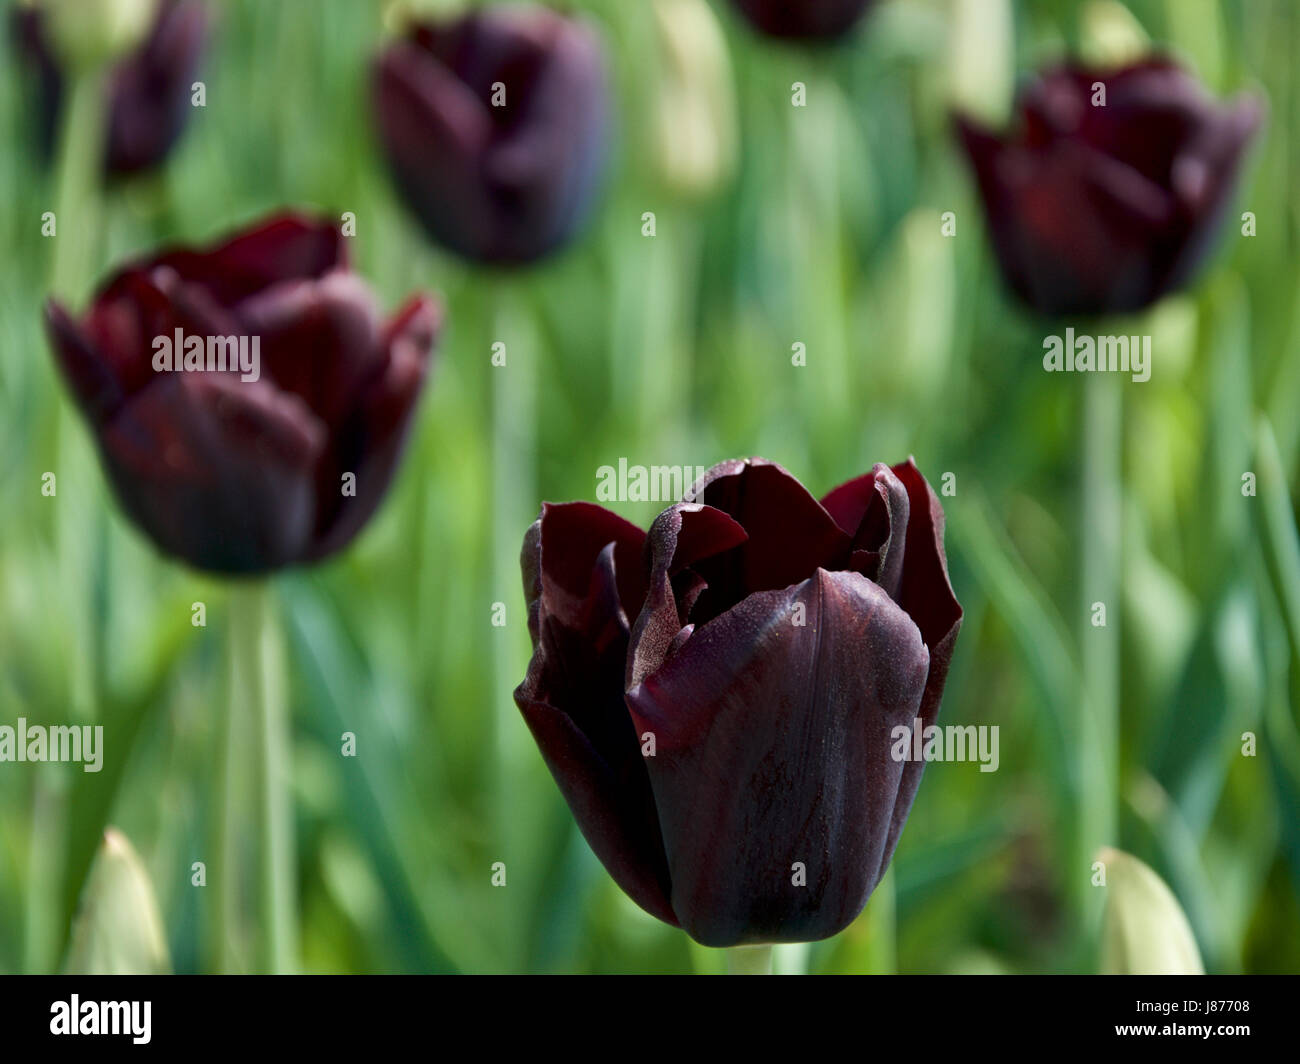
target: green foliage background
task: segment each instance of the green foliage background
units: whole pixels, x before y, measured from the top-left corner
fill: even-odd
[[[1079,699],[1085,594],[1076,575],[1089,517],[1079,495],[1081,379],[1040,370],[1044,325],[1009,300],[993,267],[970,175],[950,136],[954,91],[996,113],[1014,79],[1079,45],[1094,4],[884,0],[846,45],[813,52],[762,41],[716,0],[731,59],[739,151],[737,174],[710,195],[685,196],[665,182],[652,108],[667,76],[647,2],[572,2],[602,27],[616,80],[618,132],[608,185],[589,228],[568,252],[530,273],[498,275],[466,267],[429,246],[396,199],[378,154],[368,106],[367,65],[386,31],[378,2],[228,0],[204,73],[209,95],[163,172],[104,192],[80,297],[118,261],[167,241],[206,241],[284,204],[358,215],[353,262],[391,308],[417,287],[441,293],[448,324],[402,471],[378,519],[340,560],[275,579],[293,721],[293,788],[302,968],[312,971],[715,971],[722,961],[625,900],[585,845],[509,697],[529,658],[516,553],[540,501],[594,498],[597,467],[618,462],[703,465],[749,453],[779,461],[818,493],[883,461],[914,455],[931,482],[955,472],[958,494],[945,500],[952,579],[966,612],[941,721],[1001,726],[1001,769],[984,775],[972,763],[930,765],[890,873],[853,927],[830,942],[784,950],[778,964],[818,971],[1091,971],[1099,933],[1088,846],[1103,841],[1134,853],[1162,874],[1186,910],[1210,972],[1300,970],[1300,552],[1293,499],[1300,484],[1300,77],[1300,5],[1284,0],[1131,0],[1127,8],[1156,43],[1176,49],[1219,96],[1250,87],[1270,108],[1218,252],[1191,292],[1167,299],[1132,329],[1154,335],[1153,379],[1124,386],[1121,601],[1110,606],[1123,651],[1115,781],[1082,756],[1092,724]],[[191,862],[211,861],[219,816],[228,588],[157,557],[108,498],[92,445],[55,374],[41,325],[55,242],[41,237],[41,213],[55,209],[55,178],[32,151],[32,104],[4,42],[0,77],[0,723],[103,723],[105,771],[0,763],[0,971],[54,971],[103,826],[117,825],[139,850],[158,896],[175,969],[213,971],[214,890],[190,886]],[[1088,839],[1089,811],[1116,809],[1109,837]],[[644,525],[658,507],[630,502],[613,508]],[[1239,237],[1236,214],[1254,211],[1259,235]],[[357,734],[359,757],[339,757],[341,732]],[[1011,15],[1011,50],[994,30],[1001,10]],[[496,340],[508,342],[508,369],[489,365]],[[940,236],[940,212],[956,211],[957,237]],[[792,82],[807,84],[808,108],[790,107]],[[192,602],[208,603],[208,627],[191,627]],[[490,886],[492,862],[506,862],[508,887]],[[1242,732],[1258,735],[1258,757],[1241,757]],[[1259,496],[1241,496],[1245,470],[1259,474]],[[43,472],[58,472],[58,496],[41,495]],[[807,344],[808,367],[791,366],[792,343]],[[493,602],[507,603],[507,627],[491,627]],[[641,236],[643,212],[656,212],[657,236]],[[233,794],[252,786],[235,763]]]

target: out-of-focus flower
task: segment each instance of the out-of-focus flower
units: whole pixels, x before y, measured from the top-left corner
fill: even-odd
[[[103,287],[79,322],[51,301],[46,320],[58,362],[96,437],[106,471],[126,512],[160,549],[201,569],[226,573],[256,573],[323,558],[347,545],[377,508],[392,478],[439,327],[440,313],[430,297],[418,294],[386,321],[367,286],[348,269],[338,226],[282,214],[209,250],[171,250],[123,268]]]
[[[765,34],[777,37],[800,39],[828,39],[841,36],[854,26],[869,6],[872,0],[733,0],[734,4],[753,25]]]
[[[546,505],[525,538],[522,560],[534,656],[515,698],[584,835],[613,878],[643,908],[707,945],[813,940],[834,934],[854,920],[889,863],[920,781],[924,761],[893,759],[892,730],[934,724],[962,614],[947,577],[940,502],[913,463],[882,466],[817,500],[780,466],[754,459],[722,463],[705,474],[690,498],[662,512],[647,534],[598,505]]]
[[[120,58],[139,47],[145,40],[158,14],[160,0],[36,0],[26,3],[19,1],[18,10],[26,9],[38,13],[38,19],[47,27],[53,50],[59,61],[79,67],[91,67]]]
[[[400,193],[435,241],[472,260],[500,264],[524,263],[538,258],[566,243],[588,212],[604,166],[609,126],[606,71],[600,42],[586,24],[540,7],[514,5],[477,10],[451,22],[420,21],[382,52],[374,67],[373,101],[380,137]]]
[[[653,98],[654,159],[667,185],[686,195],[701,195],[712,191],[731,177],[735,169],[737,140],[736,113],[731,66],[723,33],[707,0],[654,0],[653,6],[661,67]]]
[[[124,37],[131,45],[128,51],[108,50],[104,57],[116,60],[108,71],[106,109],[105,168],[110,174],[123,176],[152,168],[160,164],[179,138],[191,111],[190,93],[206,46],[209,29],[208,11],[199,0],[165,0],[160,4],[143,7],[150,14],[156,5],[156,15],[139,37]],[[51,153],[65,93],[64,64],[82,61],[69,57],[62,24],[66,21],[84,33],[91,27],[79,20],[84,13],[80,4],[63,2],[50,7],[19,7],[14,9],[12,26],[20,57],[34,73],[37,89],[37,112],[42,150],[47,156]],[[138,5],[130,9],[138,17]]]
[[[1103,848],[1096,857],[1105,867],[1107,893],[1102,935],[1101,970],[1103,974],[1204,974],[1204,969],[1191,927],[1172,892],[1153,870],[1135,857],[1112,848]]]
[[[1227,105],[1216,104],[1190,75],[1168,59],[1154,58],[1121,69],[1101,70],[1069,65],[1046,71],[1019,95],[1017,128],[1001,137],[961,117],[957,128],[975,171],[997,259],[1008,284],[1028,305],[1047,314],[1094,314],[1137,310],[1189,282],[1203,262],[1235,186],[1245,148],[1261,121],[1260,101],[1244,95]]]
[[[76,975],[141,975],[169,973],[171,967],[165,933],[154,890],[140,858],[125,836],[113,827],[105,832],[85,887],[73,925],[65,971]]]

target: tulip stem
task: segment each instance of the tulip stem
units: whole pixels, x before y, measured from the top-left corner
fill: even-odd
[[[80,300],[92,274],[93,247],[98,227],[98,179],[103,157],[104,120],[103,76],[96,70],[75,72],[71,77],[66,114],[61,125],[58,152],[55,218],[56,236],[52,249],[51,288],[55,295],[66,301]]]
[[[537,515],[536,459],[538,444],[537,407],[537,363],[541,350],[526,288],[518,280],[501,278],[495,286],[491,338],[506,345],[506,364],[490,368],[492,495],[492,583],[498,601],[518,603],[520,591],[519,552],[522,532]],[[528,659],[526,623],[515,623],[497,632],[492,642],[492,700],[495,743],[494,770],[494,838],[502,851],[527,861],[528,838],[535,831],[521,811],[524,804],[518,784],[528,752],[525,735],[513,703],[513,686],[526,670]],[[504,940],[520,951],[512,960],[521,967],[527,963],[526,912],[515,905],[502,911],[501,924]]]
[[[756,946],[740,946],[728,948],[726,952],[728,974],[743,975],[773,975],[773,948],[770,944]]]
[[[230,715],[231,737],[224,777],[228,787],[240,762],[256,766],[256,783],[251,789],[254,806],[252,830],[256,838],[257,895],[260,920],[256,967],[264,973],[291,974],[296,968],[296,928],[292,810],[289,788],[290,770],[289,732],[281,645],[272,597],[266,584],[255,582],[234,585],[230,597]],[[222,862],[235,860],[235,841],[228,820]],[[239,879],[224,869],[221,881],[226,892],[237,888]],[[231,899],[223,896],[218,903],[227,907]],[[235,795],[227,793],[227,808]]]
[[[1083,403],[1083,446],[1080,507],[1082,516],[1080,561],[1082,694],[1078,744],[1082,819],[1077,858],[1084,863],[1072,873],[1080,883],[1088,883],[1088,864],[1100,846],[1115,844],[1118,777],[1118,712],[1120,693],[1119,625],[1120,619],[1122,488],[1122,383],[1114,374],[1094,373],[1085,380]]]

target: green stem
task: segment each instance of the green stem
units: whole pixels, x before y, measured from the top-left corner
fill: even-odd
[[[1081,614],[1081,697],[1078,741],[1080,794],[1079,866],[1071,870],[1072,882],[1088,884],[1088,868],[1099,846],[1117,844],[1118,732],[1120,689],[1119,627],[1122,609],[1120,600],[1122,512],[1122,383],[1114,374],[1094,373],[1085,379],[1083,403],[1083,447],[1081,488],[1082,540],[1080,564]],[[1094,624],[1094,603],[1104,603],[1106,614],[1104,627]]]
[[[514,278],[497,280],[492,321],[493,341],[506,344],[506,365],[491,367],[492,583],[496,600],[506,603],[507,625],[494,633],[492,659],[495,754],[493,758],[494,836],[502,852],[492,858],[528,865],[530,838],[536,835],[525,813],[518,783],[530,752],[513,702],[513,688],[527,669],[528,643],[521,615],[519,552],[524,533],[537,515],[536,457],[538,444],[537,391],[537,361],[540,349],[524,282]],[[511,905],[504,912],[501,929],[519,967],[526,966],[528,953],[527,910]]]
[[[103,157],[104,97],[102,74],[97,70],[72,74],[59,142],[55,210],[57,234],[54,240],[50,287],[62,300],[79,300],[88,284],[94,245],[98,227],[98,180]]]
[[[102,158],[103,116],[102,80],[98,70],[72,73],[59,131],[54,208],[56,229],[51,251],[50,286],[52,293],[64,300],[79,298],[90,280],[98,218],[98,177]],[[99,541],[86,542],[86,522],[95,520],[96,499],[91,495],[78,504],[75,494],[68,504],[59,507],[54,518],[54,539],[70,644],[69,697],[74,713],[85,722],[98,718],[95,678],[101,661],[94,623],[92,558]],[[63,778],[46,771],[36,776],[33,798],[33,852],[25,901],[24,967],[30,974],[51,971],[56,963],[58,946],[64,932],[59,926],[59,901],[71,887],[62,884],[66,870],[59,848],[47,843],[63,834],[67,823],[67,794]],[[61,471],[80,467],[82,455],[72,413],[66,404],[55,405],[55,468]]]
[[[235,838],[235,826],[240,820],[234,804],[239,791],[236,775],[240,765],[239,714],[236,709],[239,703],[238,684],[242,679],[238,672],[232,629],[227,641],[227,688],[225,692],[225,712],[220,723],[221,733],[215,792],[217,796],[215,836],[216,858],[213,874],[211,956],[215,958],[215,972],[230,975],[238,970],[236,939],[239,935],[239,861]]]
[[[758,946],[740,946],[728,948],[726,952],[728,974],[743,975],[773,975],[773,947],[768,944]]]
[[[229,749],[225,779],[229,786],[240,763],[255,765],[253,828],[257,842],[256,857],[259,920],[257,953],[257,970],[277,974],[290,974],[297,968],[297,919],[295,910],[294,847],[290,788],[291,757],[281,645],[271,594],[264,583],[235,584],[230,596],[230,704],[232,739],[246,748],[241,759],[239,749]],[[223,877],[223,886],[232,887],[238,880]],[[237,723],[243,718],[243,741]]]

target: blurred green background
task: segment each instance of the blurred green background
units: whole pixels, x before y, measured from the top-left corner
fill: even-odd
[[[852,928],[826,943],[782,949],[777,965],[819,972],[1039,972],[1092,970],[1100,931],[1090,858],[1102,842],[1136,854],[1164,877],[1187,913],[1208,971],[1300,971],[1300,552],[1293,501],[1300,486],[1300,6],[1288,0],[1133,0],[1128,5],[988,0],[884,0],[842,46],[810,51],[761,40],[719,0],[702,37],[700,5],[667,36],[649,0],[569,2],[599,25],[612,57],[618,128],[608,185],[589,227],[566,253],[529,272],[499,275],[468,267],[430,247],[397,200],[375,148],[366,70],[386,31],[382,4],[352,0],[227,0],[203,74],[209,96],[161,173],[104,190],[80,298],[121,259],[173,240],[205,242],[284,204],[357,214],[353,262],[391,308],[417,287],[440,293],[449,321],[403,467],[380,515],[340,560],[274,580],[290,705],[300,967],[318,972],[716,971],[723,962],[626,900],[585,845],[509,697],[530,656],[516,556],[540,500],[593,499],[601,465],[701,465],[752,453],[779,461],[818,494],[872,466],[913,456],[933,484],[954,472],[958,492],[945,500],[952,580],[966,613],[940,722],[1001,726],[1001,765],[931,764],[889,874]],[[105,768],[0,764],[0,971],[62,968],[69,926],[106,824],[132,840],[156,893],[172,967],[183,972],[256,967],[239,900],[227,960],[214,942],[216,831],[252,785],[238,756],[221,779],[229,587],[159,558],[108,499],[92,445],[56,376],[40,323],[56,243],[40,234],[57,189],[32,147],[31,104],[5,41],[0,67],[0,723],[102,723]],[[1218,252],[1191,292],[1166,299],[1142,320],[1156,351],[1151,382],[1124,385],[1121,600],[1109,608],[1122,673],[1117,730],[1099,732],[1080,699],[1086,594],[1077,577],[1088,515],[1080,507],[1080,379],[1041,372],[1043,324],[1010,302],[992,264],[972,181],[949,131],[952,106],[1004,117],[1016,79],[1068,51],[1099,49],[1137,28],[1187,60],[1216,96],[1253,88],[1270,108]],[[614,503],[622,515],[647,525],[658,505]],[[1254,211],[1259,235],[1241,238],[1235,217]],[[191,886],[192,862],[208,863],[209,886]],[[340,757],[342,732],[356,733],[358,757]],[[1259,495],[1242,497],[1242,472],[1258,473]],[[941,236],[941,212],[956,212],[957,236]],[[791,107],[791,83],[807,85],[807,107]],[[1258,735],[1258,756],[1242,757],[1242,732]],[[57,472],[58,496],[41,495],[43,472]],[[193,602],[207,603],[207,627],[191,626]],[[507,344],[507,367],[491,367],[493,343]]]

